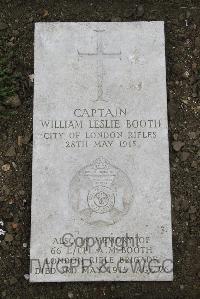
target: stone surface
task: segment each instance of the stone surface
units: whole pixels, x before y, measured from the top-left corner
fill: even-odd
[[[180,152],[180,149],[186,144],[183,142],[179,141],[176,141],[172,142],[173,149],[178,152],[179,150]]]
[[[12,157],[16,155],[15,148],[12,144],[11,148],[10,146],[5,155],[8,157]]]
[[[5,239],[3,239],[7,242],[12,242],[13,240],[13,236],[12,235],[7,233],[5,236]]]
[[[190,155],[190,153],[188,152],[182,152],[181,155],[181,159],[183,162],[187,160]]]
[[[6,172],[10,170],[10,165],[11,164],[7,163],[2,166],[2,170]]]
[[[18,95],[13,95],[15,96],[10,96],[5,102],[4,104],[7,106],[8,106],[12,108],[16,108],[20,106],[21,105],[21,101]]]
[[[172,260],[170,196],[169,177],[167,109],[164,40],[164,29],[163,22],[137,22],[135,23],[37,23],[35,30],[35,45],[33,147],[32,213],[31,240],[31,257],[30,278],[31,282],[50,281],[144,280],[172,280]]]

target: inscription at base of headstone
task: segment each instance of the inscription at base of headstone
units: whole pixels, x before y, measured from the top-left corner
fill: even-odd
[[[30,269],[30,278],[31,282],[92,281],[169,281],[173,278],[170,183],[169,168],[166,84],[164,22],[106,23],[79,23],[35,23],[35,80],[34,84],[33,151],[32,204]]]

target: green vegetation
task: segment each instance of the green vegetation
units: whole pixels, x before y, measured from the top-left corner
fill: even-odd
[[[7,66],[8,64],[8,59],[0,59],[0,104],[4,103],[7,97],[14,95],[15,91],[14,86],[14,77],[11,75]]]

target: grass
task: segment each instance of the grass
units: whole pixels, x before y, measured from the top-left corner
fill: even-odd
[[[0,62],[0,104],[3,104],[6,99],[7,98],[15,94],[14,83],[14,77],[10,74],[7,66],[8,62],[7,59],[1,59]]]
[[[11,96],[16,94],[15,85],[16,87],[16,77],[13,75],[12,74],[9,67],[10,62],[12,58],[8,55],[4,58],[0,57],[0,106],[3,106],[7,98]],[[0,111],[0,116],[5,116],[5,117],[13,113],[7,109]]]

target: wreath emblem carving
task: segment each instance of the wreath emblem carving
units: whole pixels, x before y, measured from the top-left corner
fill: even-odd
[[[126,173],[121,170],[102,157],[98,158],[90,164],[79,170],[72,179],[70,185],[70,199],[73,209],[85,223],[93,225],[111,225],[119,221],[128,211],[133,199],[133,190],[131,182]]]

